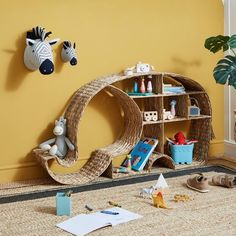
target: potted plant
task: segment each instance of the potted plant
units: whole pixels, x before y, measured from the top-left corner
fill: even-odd
[[[236,88],[236,54],[234,50],[232,50],[236,48],[236,35],[229,36],[225,36],[219,35],[218,36],[210,37],[205,40],[205,48],[214,53],[215,53],[221,50],[225,51],[230,50],[231,53],[232,51],[232,55],[226,55],[223,59],[219,60],[215,67],[213,71],[213,75],[217,83],[222,84],[226,84],[228,81],[228,85],[233,87]]]
[[[232,55],[226,55],[223,59],[219,60],[215,67],[213,71],[213,75],[217,83],[222,84],[226,84],[228,81],[228,85],[233,87],[236,88],[236,54],[234,50],[232,50],[236,48],[236,35],[229,36],[225,36],[219,35],[218,36],[210,37],[205,40],[205,48],[214,53],[219,52],[217,51],[223,50],[223,52],[230,50],[231,53],[232,51]],[[234,139],[236,143],[236,123],[235,121],[234,132]],[[234,111],[234,116],[236,120],[236,108]]]

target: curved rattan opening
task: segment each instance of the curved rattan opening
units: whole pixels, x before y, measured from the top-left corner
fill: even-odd
[[[67,184],[80,184],[88,182],[98,177],[107,169],[111,162],[113,157],[129,152],[139,140],[141,136],[142,132],[142,118],[141,113],[138,107],[134,101],[125,93],[119,89],[112,86],[107,86],[106,89],[117,101],[117,102],[123,111],[124,115],[124,127],[123,132],[119,138],[112,144],[92,152],[90,157],[86,164],[77,172],[69,174],[58,174],[50,170],[48,163],[48,159],[56,159],[60,165],[62,163],[68,167],[70,163],[73,164],[76,159],[78,154],[77,150],[69,153],[64,160],[60,160],[59,158],[55,157],[48,156],[44,154],[38,150],[35,151],[39,160],[43,166],[47,171],[53,179],[60,183]],[[69,127],[75,129],[79,124],[76,126],[75,122],[79,121],[80,113],[76,112],[72,115],[74,116],[66,114],[67,122]],[[80,101],[80,97],[76,96],[77,101],[72,97],[72,104],[77,107],[77,105]],[[70,103],[70,109],[75,111],[73,105],[72,107]],[[76,134],[73,129],[73,133],[76,137],[78,135]],[[72,157],[75,157],[73,163],[71,160]],[[75,136],[72,140],[76,140]]]

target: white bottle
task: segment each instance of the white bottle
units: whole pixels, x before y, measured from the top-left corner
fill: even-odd
[[[148,93],[152,93],[152,84],[151,80],[149,80],[147,86],[147,91]]]

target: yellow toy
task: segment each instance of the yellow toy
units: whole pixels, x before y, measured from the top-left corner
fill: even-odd
[[[161,192],[158,192],[158,193],[152,196],[153,200],[153,203],[155,207],[159,208],[163,208],[167,209],[166,203],[165,203],[163,195]]]

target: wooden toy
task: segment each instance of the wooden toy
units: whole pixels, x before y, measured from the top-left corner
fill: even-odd
[[[134,93],[138,93],[138,83],[136,79],[134,82],[134,86],[133,91]]]
[[[147,112],[143,112],[143,117],[144,121],[157,121],[158,119],[158,112],[156,111],[145,111]]]
[[[152,89],[153,91],[152,86],[151,78],[149,77],[151,79],[148,80],[147,87],[147,91],[148,93],[152,93]]]
[[[146,91],[145,86],[144,79],[141,80],[140,91],[141,93],[145,93]]]
[[[174,119],[174,117],[171,113],[170,111],[166,111],[166,109],[163,109],[163,119],[165,120],[169,119],[168,120]]]

